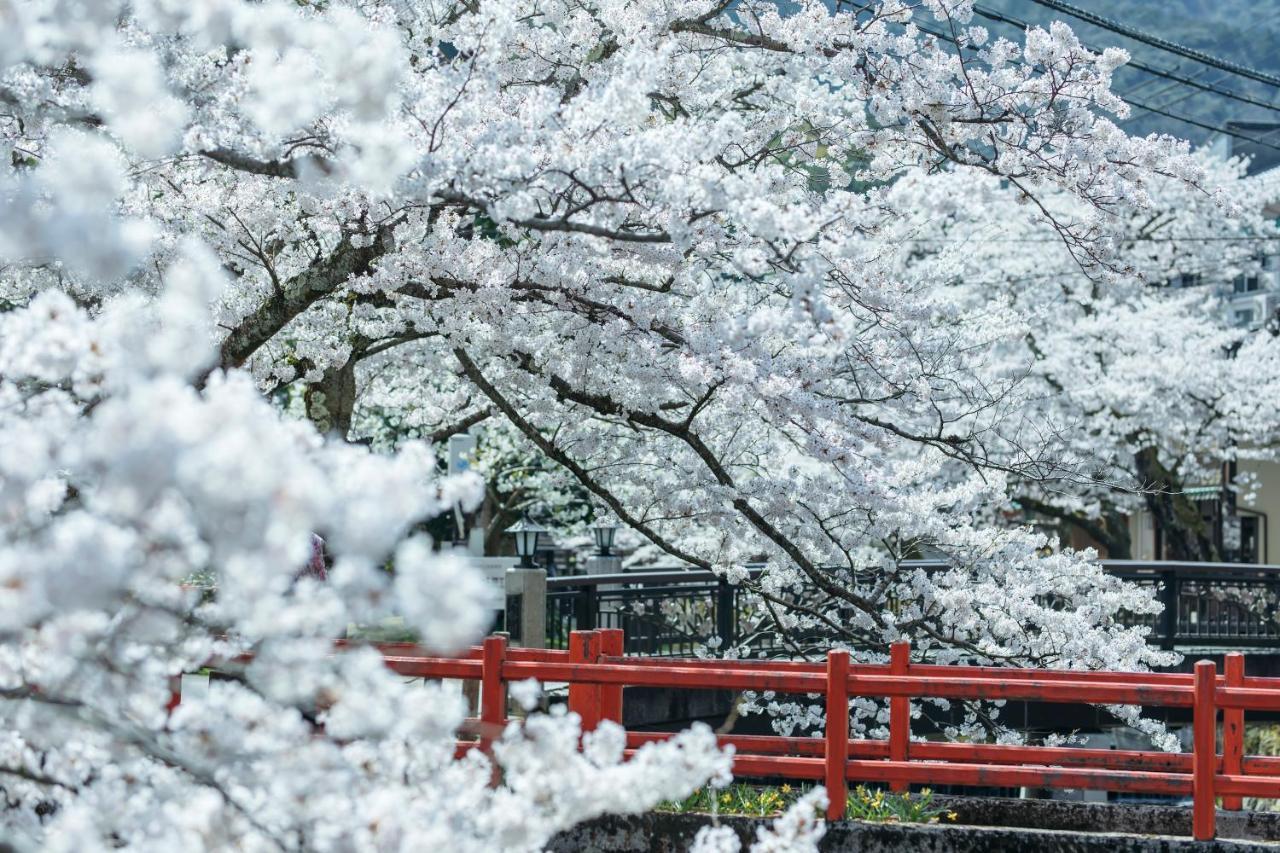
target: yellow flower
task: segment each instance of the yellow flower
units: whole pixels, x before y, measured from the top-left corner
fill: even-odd
[[[780,790],[782,794],[787,794],[791,793],[792,789],[789,785],[784,783],[781,787]]]
[[[958,816],[956,812],[952,811],[948,811],[947,816],[948,820],[955,821]]]

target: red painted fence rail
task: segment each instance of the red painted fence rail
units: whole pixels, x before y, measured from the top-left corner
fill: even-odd
[[[1240,809],[1242,796],[1280,798],[1280,757],[1246,756],[1242,748],[1245,710],[1280,711],[1280,679],[1246,677],[1243,654],[1227,654],[1222,676],[1211,661],[1198,661],[1192,674],[1056,670],[912,664],[908,643],[893,644],[888,664],[852,664],[846,651],[829,651],[826,663],[811,662],[623,657],[622,630],[573,631],[568,651],[511,648],[503,635],[492,636],[460,658],[427,657],[408,644],[382,646],[388,667],[405,676],[480,680],[481,692],[477,740],[459,743],[459,754],[476,747],[487,751],[507,721],[506,683],[530,678],[569,684],[569,709],[580,715],[584,730],[592,730],[603,720],[622,721],[624,686],[768,691],[825,696],[827,715],[824,737],[723,735],[720,742],[735,747],[733,770],[737,776],[804,779],[824,782],[830,796],[829,819],[843,817],[849,781],[886,783],[896,791],[915,783],[1002,787],[1075,788],[1193,797],[1193,837],[1203,841],[1215,837],[1215,801],[1219,796],[1225,809]],[[1184,707],[1193,709],[1194,748],[1192,753],[911,741],[909,701],[919,697]],[[849,701],[857,697],[889,699],[890,721],[888,740],[850,739]],[[628,732],[628,756],[644,744],[672,737],[667,732]],[[1222,711],[1222,753],[1218,754],[1218,712]]]

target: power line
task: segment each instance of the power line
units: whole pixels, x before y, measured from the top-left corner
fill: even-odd
[[[1177,81],[1172,82],[1153,75],[1149,76],[1144,75],[1141,81],[1120,94],[1122,98],[1127,98],[1130,94],[1137,95],[1140,89],[1155,87],[1154,96],[1151,92],[1144,93],[1144,97],[1150,96],[1159,97],[1174,91],[1183,91],[1181,85]],[[1190,78],[1199,78],[1209,73],[1211,69],[1201,68],[1189,73]],[[1180,69],[1181,65],[1175,68]]]
[[[1123,97],[1139,93],[1142,90],[1154,87],[1163,87],[1158,89],[1157,94],[1167,91],[1176,87],[1176,84],[1167,83],[1154,76],[1145,76],[1140,80],[1119,94]]]
[[[1220,133],[1253,144],[1280,151],[1280,145],[1276,145],[1237,132],[1226,127],[1209,124],[1196,119],[1166,111],[1159,108],[1150,106],[1130,98],[1120,97],[1127,103],[1134,107],[1213,132]],[[962,47],[973,52],[980,51],[976,46],[962,43],[952,36],[920,24],[916,24],[917,30],[955,45],[958,49]]]
[[[1196,92],[1178,88],[1176,83],[1156,93],[1154,100],[1163,109],[1167,109],[1196,96]],[[1121,94],[1120,98],[1132,104],[1131,94]],[[1151,98],[1147,98],[1148,102],[1153,102]]]
[[[1126,66],[1160,77],[1241,102],[1280,112],[1280,104],[1257,99],[1251,96],[1237,93],[1220,87],[1213,83],[1205,83],[1151,65],[1136,59],[1131,58]],[[1029,24],[1007,15],[975,5],[974,12],[985,18],[1025,29]],[[1098,49],[1085,45],[1092,51]]]
[[[1231,73],[1275,86],[1280,86],[1280,77],[1253,69],[1164,39],[1058,0],[1031,0],[1037,4],[1071,16],[1101,28],[1109,30],[1146,44]]]
[[[1252,137],[1239,133],[1227,127],[1219,126],[1203,122],[1193,118],[1169,112],[1158,107],[1151,106],[1127,97],[1125,102],[1136,108],[1213,132],[1220,133],[1247,142],[1280,151],[1280,146]]]
[[[1181,90],[1176,90],[1176,84],[1173,84],[1174,89],[1168,90],[1165,94],[1171,92],[1172,96],[1162,100],[1158,99],[1154,101],[1160,109],[1167,110],[1174,106],[1190,99],[1196,96],[1195,91]],[[1134,104],[1134,100],[1128,96],[1120,96],[1132,105]],[[1144,98],[1147,103],[1153,103],[1152,99]],[[1134,120],[1138,117],[1132,117],[1128,120]]]

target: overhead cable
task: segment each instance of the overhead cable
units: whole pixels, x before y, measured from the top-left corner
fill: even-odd
[[[1280,87],[1280,76],[1267,73],[1187,47],[1096,14],[1059,0],[1031,0],[1035,3],[1129,38],[1228,72],[1274,86]]]
[[[1262,100],[1221,87],[1214,83],[1206,83],[1149,64],[1140,60],[1131,58],[1127,66],[1144,72],[1207,92],[1234,100],[1274,111],[1280,112],[1280,104]],[[973,8],[975,13],[985,18],[1018,27],[1025,30],[1029,25],[1028,23],[996,11],[979,6],[975,4]],[[1091,51],[1100,52],[1097,47],[1086,45]]]
[[[1206,123],[1194,118],[1170,112],[1134,99],[1120,96],[1127,103],[1136,108],[1210,131],[1274,150],[1280,151],[1280,146],[1238,132],[1227,127]],[[955,37],[923,25],[915,24],[917,30],[976,53],[980,48],[970,44],[962,44]]]

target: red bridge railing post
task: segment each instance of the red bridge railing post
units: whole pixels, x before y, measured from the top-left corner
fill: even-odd
[[[492,744],[498,732],[506,725],[506,691],[502,676],[502,670],[507,654],[507,636],[495,635],[484,638],[482,649],[482,662],[479,746],[487,754],[492,754]],[[495,765],[493,772],[492,784],[498,784],[500,773]]]
[[[890,698],[889,757],[892,761],[907,761],[910,737],[910,699],[904,696]],[[905,676],[909,674],[910,643],[903,641],[892,643],[890,651],[890,674]],[[891,790],[898,792],[907,791],[908,783],[904,781],[891,782]]]
[[[600,719],[609,720],[621,725],[623,720],[623,685],[600,686]],[[600,636],[601,654],[606,657],[623,657],[625,642],[623,629],[603,629],[598,632]]]
[[[568,707],[570,712],[577,713],[581,720],[581,729],[584,734],[595,729],[600,719],[601,705],[601,686],[596,684],[584,684],[570,683],[568,691]],[[569,644],[570,660],[575,663],[595,663],[600,655],[601,649],[599,632],[593,631],[574,631],[570,633]]]
[[[176,676],[170,676],[169,680],[170,696],[165,708],[167,713],[172,713],[178,706],[181,702],[181,684],[182,678],[180,674]]]
[[[847,802],[847,767],[849,743],[849,652],[841,650],[828,651],[826,676],[827,684],[825,732],[825,784],[829,801],[826,815],[830,821],[844,818]]]
[[[1223,708],[1223,774],[1228,775],[1243,775],[1244,734],[1244,708]],[[1242,687],[1244,683],[1245,668],[1244,655],[1238,652],[1225,654],[1224,665],[1225,684],[1229,687]],[[1227,795],[1222,798],[1223,808],[1227,810],[1241,810],[1243,805],[1242,797],[1237,795]]]
[[[1214,696],[1216,675],[1216,665],[1211,661],[1198,661],[1194,668],[1193,730],[1194,740],[1193,767],[1193,836],[1195,840],[1211,840],[1215,837],[1216,826],[1214,782],[1216,759],[1216,709]]]
[[[460,757],[477,748],[490,755],[507,719],[507,680],[528,678],[569,684],[570,706],[588,733],[604,719],[621,719],[623,686],[633,684],[680,690],[706,688],[773,690],[785,694],[825,695],[826,723],[823,739],[741,735],[725,738],[738,747],[734,763],[741,776],[823,779],[829,795],[828,819],[845,817],[850,778],[896,786],[926,775],[936,784],[1105,788],[1113,791],[1184,796],[1192,792],[1192,831],[1198,841],[1216,837],[1216,798],[1220,793],[1229,808],[1244,797],[1269,797],[1280,784],[1280,764],[1271,758],[1242,756],[1244,711],[1278,708],[1280,679],[1246,677],[1243,655],[1227,655],[1221,682],[1214,662],[1198,661],[1192,674],[1040,670],[913,663],[906,643],[892,644],[888,666],[859,667],[855,675],[848,651],[830,651],[825,663],[711,660],[652,660],[618,655],[625,648],[620,631],[573,631],[569,651],[510,649],[506,636],[494,636],[459,658],[433,657],[407,647],[382,647],[388,667],[403,676],[465,680],[482,688],[476,735],[468,725],[455,753]],[[992,699],[1193,708],[1194,751],[1172,755],[1160,751],[920,742],[910,743],[911,699],[934,696],[965,700]],[[853,741],[850,731],[850,696],[888,701],[888,741]],[[665,737],[665,733],[637,732],[627,736],[628,751]],[[1222,754],[1218,750],[1217,714],[1223,710]],[[493,764],[493,784],[501,783],[501,769]],[[597,683],[605,671],[611,683]]]

